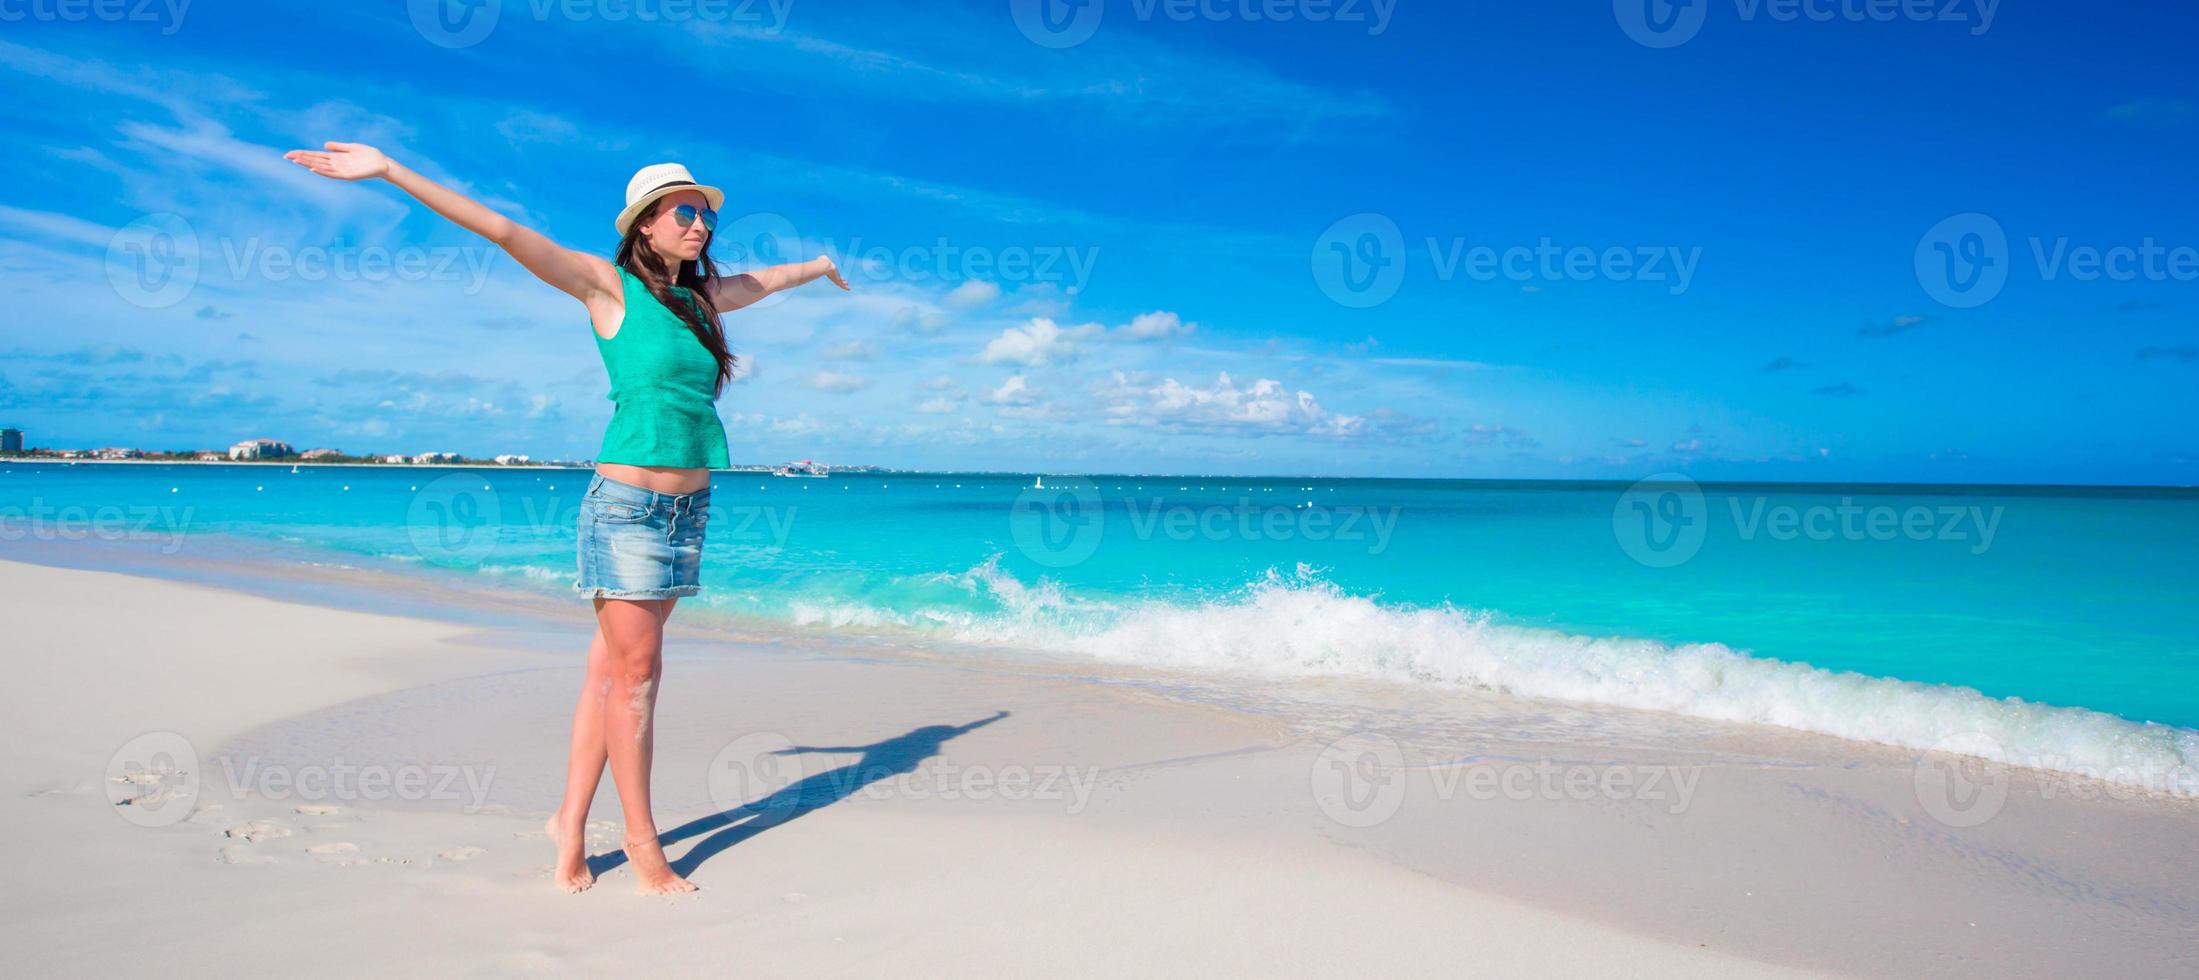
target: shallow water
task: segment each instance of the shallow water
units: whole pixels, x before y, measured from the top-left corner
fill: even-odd
[[[702,595],[682,603],[694,613],[761,628],[1264,677],[1350,677],[1428,687],[1465,687],[1786,727],[1917,748],[1941,747],[2192,794],[2199,749],[2199,613],[2199,491],[2142,489],[1724,485],[1166,477],[1013,477],[958,474],[844,474],[816,480],[721,472],[714,481]],[[13,538],[130,537],[161,550],[210,554],[332,552],[432,582],[456,577],[569,596],[582,470],[333,466],[0,464],[0,518]]]

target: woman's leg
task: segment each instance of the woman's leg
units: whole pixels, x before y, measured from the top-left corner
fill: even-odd
[[[604,706],[604,744],[625,820],[625,851],[643,892],[664,893],[694,890],[695,886],[672,871],[657,840],[657,830],[650,807],[649,777],[653,746],[652,720],[662,661],[662,635],[672,600],[632,600],[596,599],[600,631],[608,646],[609,674]]]
[[[585,825],[607,758],[604,725],[604,708],[610,680],[610,650],[599,625],[589,648],[586,673],[573,715],[566,787],[560,807],[544,827],[558,850],[553,882],[562,890],[574,893],[590,888],[594,880],[587,864]]]

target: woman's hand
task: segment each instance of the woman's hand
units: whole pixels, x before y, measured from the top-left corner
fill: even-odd
[[[389,174],[391,166],[389,159],[377,148],[363,144],[329,141],[324,144],[324,151],[294,150],[285,154],[284,158],[322,176],[333,179],[352,181],[384,177]]]
[[[849,285],[839,271],[833,259],[828,256],[821,255],[817,258],[824,263],[822,276],[845,291],[850,289]]]

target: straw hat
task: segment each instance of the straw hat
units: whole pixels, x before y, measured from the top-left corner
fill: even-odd
[[[616,216],[615,227],[623,237],[636,218],[657,200],[669,194],[685,190],[700,191],[713,211],[722,208],[725,196],[718,187],[697,184],[686,167],[675,163],[661,163],[643,167],[630,179],[626,192],[626,207]]]

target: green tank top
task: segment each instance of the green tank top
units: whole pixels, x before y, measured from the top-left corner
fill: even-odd
[[[715,407],[716,359],[681,319],[655,298],[638,278],[620,268],[625,314],[619,329],[609,340],[593,332],[611,384],[608,396],[616,405],[596,461],[642,466],[726,468],[730,466],[725,432]],[[686,300],[690,291],[674,286],[671,293]]]

